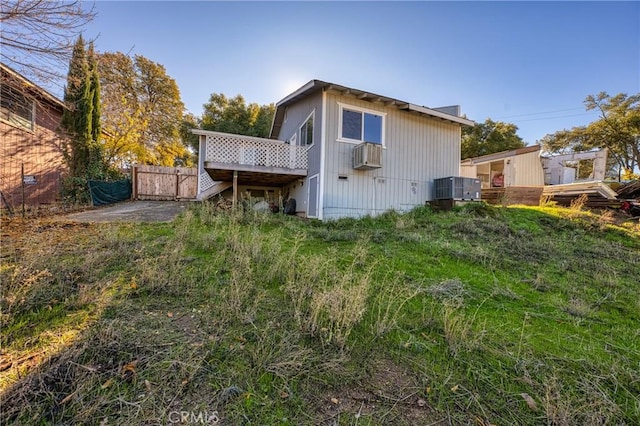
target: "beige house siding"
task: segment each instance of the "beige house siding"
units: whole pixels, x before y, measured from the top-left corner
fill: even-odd
[[[544,185],[544,175],[539,151],[514,156],[513,160],[514,170],[514,181],[513,186],[540,186]]]
[[[544,174],[540,154],[540,149],[537,145],[513,150],[496,153],[464,160],[460,164],[460,175],[464,177],[477,178],[481,179],[482,184],[482,188],[489,188],[493,186],[493,179],[498,175],[503,175],[503,187],[520,186],[540,186],[544,185]]]

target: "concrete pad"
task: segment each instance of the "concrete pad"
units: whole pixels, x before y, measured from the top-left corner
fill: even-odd
[[[58,217],[58,220],[88,223],[121,222],[172,222],[180,213],[184,211],[191,202],[189,201],[133,201],[131,202],[124,202],[102,207],[97,207],[93,209],[81,212],[66,215]]]

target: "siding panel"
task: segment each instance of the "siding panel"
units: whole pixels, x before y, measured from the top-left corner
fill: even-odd
[[[410,113],[380,104],[366,102],[355,98],[327,93],[327,122],[326,177],[324,207],[324,217],[328,219],[347,216],[375,215],[391,209],[403,211],[423,204],[432,198],[431,187],[435,178],[459,175],[460,149],[460,137],[461,133],[459,125]],[[383,168],[366,171],[353,169],[351,152],[355,144],[338,142],[339,107],[337,102],[386,113],[386,123],[385,148],[383,154]],[[347,180],[339,180],[338,175],[347,176]]]
[[[319,173],[320,163],[321,130],[322,112],[322,93],[319,92],[287,107],[286,116],[277,139],[282,140],[289,140],[295,133],[297,136],[297,141],[301,141],[300,129],[311,112],[315,109],[314,120],[314,131],[313,133],[314,143],[308,151],[309,159],[308,177]]]
[[[301,140],[300,129],[311,112],[315,110],[314,117],[313,145],[308,149],[308,168],[307,177],[302,184],[299,181],[285,188],[285,194],[289,193],[289,196],[296,199],[296,209],[299,214],[306,214],[308,209],[308,199],[309,177],[320,173],[321,146],[322,100],[322,93],[319,92],[303,99],[302,100],[287,107],[286,118],[283,122],[280,132],[276,138],[280,140],[290,140],[295,133],[298,142]]]

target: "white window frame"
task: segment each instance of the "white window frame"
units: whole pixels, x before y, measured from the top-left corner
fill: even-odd
[[[339,109],[338,134],[337,141],[356,144],[364,143],[364,113],[380,116],[382,117],[381,142],[380,145],[385,147],[386,139],[386,119],[387,113],[375,110],[373,110],[339,102],[338,103]],[[343,111],[344,109],[363,113],[361,134],[363,139],[360,140],[356,139],[346,138],[342,136],[343,124]]]
[[[315,118],[315,108],[306,118],[302,123],[298,130],[300,135],[300,146],[304,146],[308,148],[311,148],[315,143],[315,137],[314,137],[316,121]],[[303,139],[302,134],[302,129],[305,125],[312,117],[313,121],[313,125],[314,127],[312,135],[312,144],[308,145],[307,144],[303,145],[302,144]]]

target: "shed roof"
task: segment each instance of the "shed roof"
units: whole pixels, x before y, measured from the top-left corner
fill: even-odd
[[[284,111],[286,107],[312,94],[322,90],[328,91],[330,90],[338,92],[344,95],[353,95],[362,100],[382,103],[386,106],[395,106],[399,109],[424,115],[463,125],[473,126],[475,123],[471,120],[444,112],[440,110],[417,105],[408,102],[385,96],[379,95],[369,92],[319,80],[311,80],[306,84],[281,100],[277,104],[271,131],[270,138],[275,139],[278,135],[284,120]],[[443,109],[451,110],[451,106]]]
[[[511,150],[503,151],[482,156],[465,159],[460,163],[477,164],[498,160],[518,155],[520,155],[538,151],[541,150],[541,145],[533,145]]]

